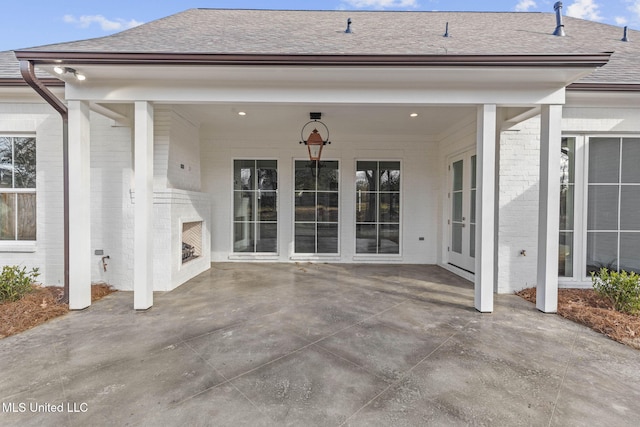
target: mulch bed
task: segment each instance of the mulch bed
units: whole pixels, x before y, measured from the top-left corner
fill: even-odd
[[[614,340],[640,350],[640,316],[627,314],[616,311],[611,303],[606,298],[599,296],[593,289],[558,289],[558,315],[589,327],[594,330],[604,334]],[[536,299],[536,288],[528,288],[515,293],[519,296],[533,303]]]
[[[43,287],[35,286],[34,291],[28,294],[20,300],[15,302],[8,302],[0,304],[0,339],[12,335],[16,334],[41,324],[56,317],[66,314],[69,310],[68,305],[61,302],[63,294],[63,288],[59,287]],[[92,303],[115,291],[111,286],[104,284],[92,284],[91,291]]]

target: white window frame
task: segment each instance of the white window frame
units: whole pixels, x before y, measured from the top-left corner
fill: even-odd
[[[36,194],[36,239],[32,240],[0,240],[0,252],[14,252],[18,253],[23,252],[36,252],[37,235],[39,227],[37,225],[38,220],[37,179],[37,171],[36,174],[36,187],[32,188],[0,188],[0,193],[11,194]],[[28,133],[24,134],[18,133],[2,133],[0,136],[8,138],[34,138],[36,145],[36,172],[37,170],[37,135],[33,133]],[[15,218],[16,228],[18,223],[18,209],[16,209]]]
[[[320,162],[338,162],[338,172],[339,176],[338,183],[338,242],[337,240],[338,249],[337,253],[295,253],[295,228],[296,224],[295,215],[295,211],[296,207],[295,202],[295,170],[296,162],[301,161],[309,161],[308,157],[296,157],[292,159],[291,167],[292,173],[290,194],[291,200],[291,253],[289,257],[290,260],[305,261],[337,261],[341,260],[342,246],[342,212],[343,208],[342,204],[343,190],[342,184],[344,179],[342,161],[340,158],[323,158]]]
[[[587,239],[587,224],[589,180],[588,172],[589,152],[590,145],[589,140],[595,138],[616,138],[625,139],[640,138],[640,134],[600,133],[563,133],[561,137],[572,137],[576,139],[574,209],[574,254],[573,265],[574,277],[559,277],[559,283],[560,287],[591,287],[592,283],[591,276],[586,274]],[[619,205],[622,200],[618,200]]]
[[[403,160],[398,158],[388,158],[355,158],[353,164],[354,172],[357,173],[357,166],[358,162],[377,162],[378,164],[382,162],[398,162],[400,165],[400,181],[399,192],[400,198],[399,203],[400,207],[399,224],[399,253],[381,253],[373,254],[357,253],[356,242],[357,210],[353,208],[353,214],[352,223],[354,227],[353,232],[353,261],[375,261],[379,262],[384,260],[397,261],[403,259],[403,246],[404,204],[404,193],[403,189],[404,181],[404,167]],[[354,194],[357,194],[357,189],[355,189],[356,181],[355,173],[353,177]],[[355,200],[351,200],[351,204],[355,204]],[[379,190],[375,192],[379,196]],[[377,221],[375,225],[381,225]]]
[[[280,191],[281,181],[281,163],[280,159],[273,157],[240,156],[231,158],[230,199],[230,221],[231,221],[229,242],[230,240],[230,249],[228,257],[229,260],[275,260],[279,259],[281,243],[281,195]],[[276,199],[277,218],[276,220],[277,232],[276,252],[235,252],[235,191],[234,175],[235,173],[235,161],[275,161],[277,164],[277,179]]]

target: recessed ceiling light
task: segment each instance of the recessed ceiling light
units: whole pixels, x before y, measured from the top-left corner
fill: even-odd
[[[410,117],[414,118],[418,116],[418,113],[412,113],[411,112]]]
[[[246,116],[246,112],[242,111],[241,111],[237,113],[239,114],[238,115],[242,116]]]

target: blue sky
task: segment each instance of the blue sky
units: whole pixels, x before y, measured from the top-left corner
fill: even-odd
[[[103,36],[188,9],[197,7],[208,8],[284,9],[361,10],[513,11],[552,12],[555,0],[494,0],[488,1],[464,0],[318,0],[311,2],[268,0],[257,1],[247,0],[220,1],[204,0],[159,0],[153,1],[119,0],[25,0],[19,1],[3,1],[0,17],[0,51]],[[640,29],[640,0],[568,0],[563,2],[565,15],[621,26],[627,25],[634,29]]]

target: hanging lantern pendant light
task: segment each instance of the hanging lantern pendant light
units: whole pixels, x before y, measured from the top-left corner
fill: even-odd
[[[309,157],[312,162],[319,162],[321,158],[322,152],[324,145],[332,143],[328,139],[329,135],[329,131],[326,125],[318,119],[321,118],[321,113],[310,113],[311,120],[304,125],[301,131],[301,139],[300,144],[304,144],[307,145]],[[313,130],[306,141],[303,136],[305,128],[312,123],[315,125]],[[323,126],[325,128],[327,135],[327,139],[324,141],[321,135],[317,128],[318,124]]]
[[[321,157],[322,150],[325,143],[322,138],[317,129],[314,129],[307,140],[306,143],[308,149],[309,157],[311,161],[319,161]]]

